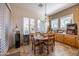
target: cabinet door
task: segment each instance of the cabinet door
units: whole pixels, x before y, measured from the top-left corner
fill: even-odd
[[[76,48],[79,48],[79,37],[76,37]]]
[[[62,34],[56,34],[56,41],[63,42],[64,38],[64,35]]]
[[[76,37],[72,35],[65,35],[64,43],[68,44],[72,46],[75,46],[75,43]]]

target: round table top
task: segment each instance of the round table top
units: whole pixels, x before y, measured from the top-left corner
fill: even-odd
[[[48,38],[49,37],[38,36],[33,37],[37,40],[47,40]]]

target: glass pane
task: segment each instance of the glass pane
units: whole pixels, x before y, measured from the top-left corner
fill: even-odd
[[[38,27],[37,25],[37,32],[40,32],[40,20],[38,20],[37,23]]]
[[[47,32],[48,26],[49,24],[48,19],[45,19],[41,18],[40,20],[39,18],[37,25],[38,23],[38,32],[43,32],[43,33]]]
[[[45,25],[45,32],[47,32],[49,25],[49,20],[47,18]]]
[[[35,19],[32,19],[31,17],[30,22],[30,32],[33,33],[35,32]]]
[[[24,35],[29,34],[29,18],[24,18],[24,24],[23,22],[24,26]]]
[[[29,22],[29,18],[24,18],[24,25],[28,24],[27,25],[30,23]]]
[[[58,28],[58,19],[53,19],[51,22],[51,26],[52,30],[57,30]]]
[[[41,21],[40,22],[40,32],[44,32],[45,30],[45,22]]]
[[[71,24],[74,23],[73,20],[73,15],[71,14],[72,15],[65,16],[61,18],[60,19],[60,28],[66,30],[67,26],[67,24]]]

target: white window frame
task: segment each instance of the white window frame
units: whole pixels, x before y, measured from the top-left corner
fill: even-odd
[[[59,24],[58,26],[59,23],[59,19],[57,18],[53,19],[52,18],[51,22],[51,27],[53,31],[57,31],[59,28]],[[56,23],[52,23],[53,22],[57,22],[57,24],[56,26],[58,27],[56,29],[55,26]],[[52,25],[53,24],[53,27]]]
[[[24,17],[23,22],[23,34],[26,35],[32,33],[36,32],[35,31],[35,20],[34,18]],[[28,18],[28,24],[27,23],[28,29],[28,33],[25,33],[24,30],[24,19],[26,18]],[[31,28],[30,28],[32,24],[31,23],[31,19],[33,19],[34,21],[34,31],[32,32],[31,33]],[[26,20],[27,20],[27,19],[26,19]]]
[[[49,24],[49,20],[47,19],[42,19],[44,20],[38,19],[37,22],[37,32],[39,32],[46,33],[48,29]],[[42,24],[40,22],[43,22],[42,21],[46,23],[43,24],[44,26],[42,29]]]
[[[73,17],[73,14],[70,14],[62,17],[60,17],[60,29],[66,30],[68,28],[66,27],[67,25],[65,25],[66,22],[65,20],[63,21],[63,19],[66,19],[67,17],[71,17],[71,20],[70,21],[71,21],[70,23],[67,24],[73,24],[74,23],[74,17]],[[64,24],[64,25],[62,25],[62,21],[64,22],[63,24]],[[64,26],[65,25],[65,26]]]

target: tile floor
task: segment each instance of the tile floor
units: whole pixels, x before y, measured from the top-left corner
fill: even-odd
[[[78,49],[72,47],[62,43],[56,42],[55,43],[54,51],[49,54],[49,56],[77,56],[78,54]],[[6,55],[9,56],[34,56],[33,52],[32,51],[31,45],[24,45],[26,46],[21,46],[21,47],[17,49],[13,48],[9,50],[8,51]]]

